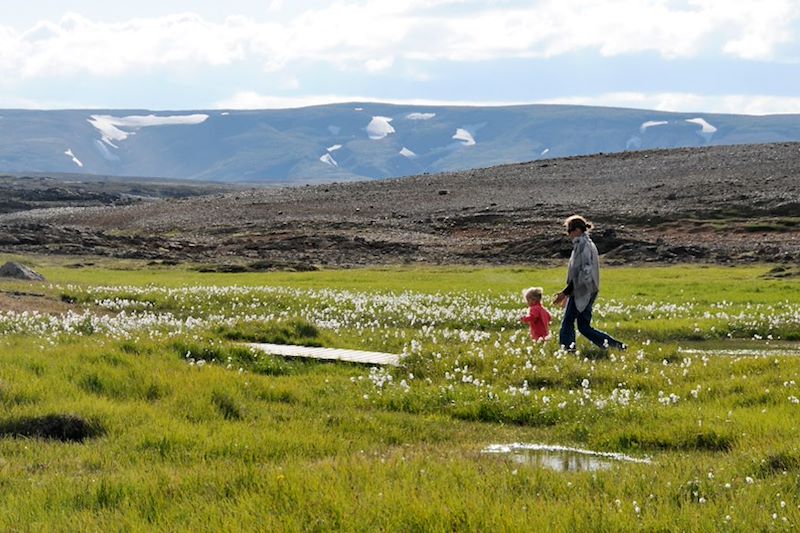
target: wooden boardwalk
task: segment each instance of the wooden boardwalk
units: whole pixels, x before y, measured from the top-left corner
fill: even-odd
[[[295,345],[285,345],[262,343],[247,343],[246,346],[263,351],[269,354],[290,357],[300,357],[324,360],[342,361],[372,365],[401,366],[399,361],[400,357],[396,354],[355,350],[299,346]]]

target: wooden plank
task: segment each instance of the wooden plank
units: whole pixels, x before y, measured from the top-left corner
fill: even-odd
[[[269,354],[290,357],[300,357],[327,360],[332,360],[375,365],[400,366],[399,355],[389,353],[314,347],[291,345],[284,345],[264,343],[247,343],[245,345]]]

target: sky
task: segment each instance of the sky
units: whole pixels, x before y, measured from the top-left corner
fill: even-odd
[[[6,7],[0,20],[0,108],[55,109],[71,108],[157,110],[252,109],[297,107],[335,102],[372,101],[416,104],[491,105],[546,103],[579,104],[689,112],[753,114],[800,113],[800,0],[340,0],[336,1],[296,0],[138,0],[132,3],[103,0],[0,0]]]

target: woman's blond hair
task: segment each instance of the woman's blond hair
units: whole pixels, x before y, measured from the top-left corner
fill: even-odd
[[[593,227],[592,223],[588,222],[585,218],[579,215],[573,215],[564,220],[564,225],[567,229],[568,233],[575,229],[579,229],[584,232],[585,232]]]

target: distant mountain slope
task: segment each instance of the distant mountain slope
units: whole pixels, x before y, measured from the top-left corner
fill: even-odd
[[[451,107],[352,103],[283,110],[221,111],[66,110],[52,111],[0,110],[0,172],[78,172],[92,174],[200,179],[204,180],[297,183],[373,179],[473,168],[556,157],[628,150],[792,141],[800,141],[800,115],[755,116],[664,112],[597,107],[538,105],[498,107]]]

